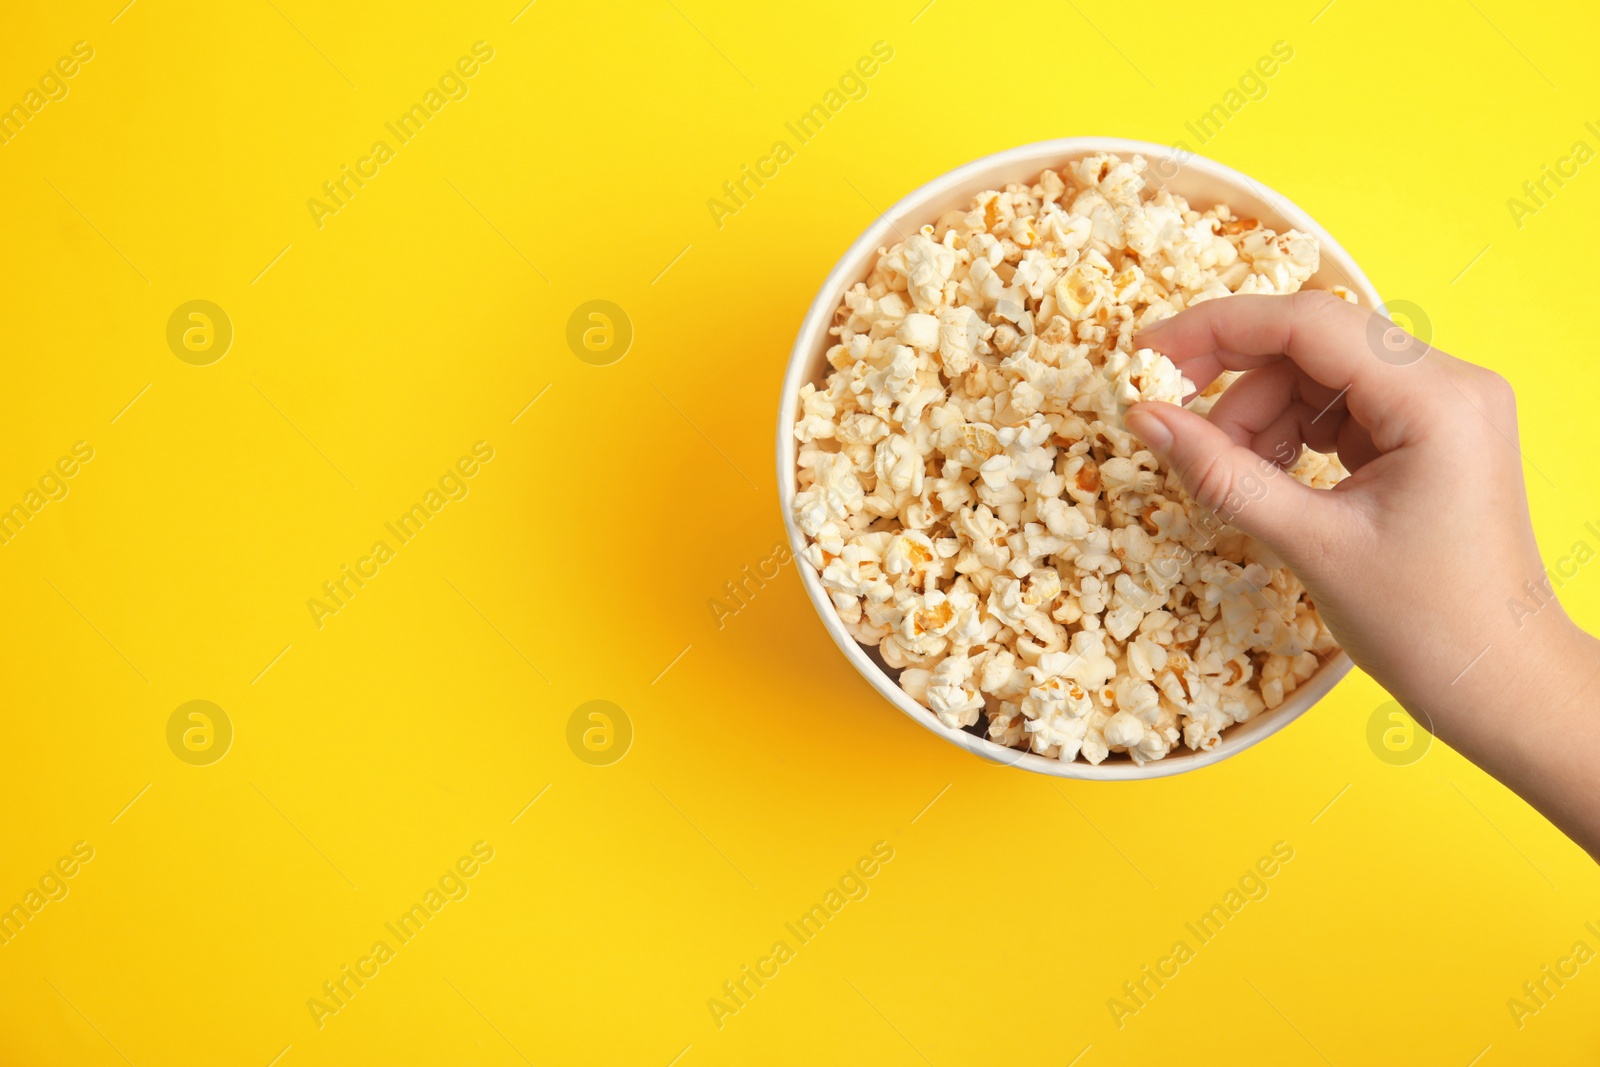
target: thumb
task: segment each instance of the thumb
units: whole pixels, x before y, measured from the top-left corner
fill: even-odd
[[[1227,523],[1261,541],[1288,561],[1300,555],[1293,548],[1305,541],[1307,532],[1315,528],[1322,508],[1327,504],[1320,494],[1288,475],[1281,467],[1236,442],[1206,418],[1167,402],[1142,402],[1131,407],[1125,417],[1126,428],[1171,466],[1192,498]]]

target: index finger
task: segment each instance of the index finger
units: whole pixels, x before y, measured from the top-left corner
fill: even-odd
[[[1195,383],[1209,382],[1224,370],[1249,370],[1287,359],[1320,385],[1343,392],[1349,412],[1387,450],[1409,434],[1419,416],[1431,408],[1438,393],[1439,354],[1414,337],[1396,352],[1392,331],[1400,329],[1385,319],[1329,293],[1309,290],[1287,296],[1239,295],[1204,301],[1140,333],[1134,345],[1151,348],[1169,357]],[[1383,338],[1381,359],[1371,338]]]

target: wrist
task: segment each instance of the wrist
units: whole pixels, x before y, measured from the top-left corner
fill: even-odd
[[[1568,723],[1584,703],[1584,692],[1600,670],[1600,643],[1581,630],[1557,607],[1537,617],[1486,632],[1477,631],[1464,643],[1456,642],[1438,657],[1436,668],[1421,673],[1420,684],[1395,694],[1408,709],[1420,707],[1429,721],[1429,727],[1445,742],[1481,764],[1487,751],[1494,750],[1506,756],[1526,747],[1525,759],[1535,761],[1551,726]]]
[[[1539,670],[1544,679],[1540,686],[1547,715],[1551,721],[1567,728],[1593,728],[1590,724],[1600,725],[1600,721],[1593,713],[1595,688],[1600,679],[1600,641],[1576,625],[1562,612],[1549,645],[1549,653]]]

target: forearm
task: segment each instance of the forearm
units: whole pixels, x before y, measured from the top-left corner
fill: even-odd
[[[1420,703],[1440,738],[1526,800],[1594,857],[1600,861],[1600,700],[1600,642],[1574,625],[1555,604],[1548,617],[1521,629],[1502,634],[1455,684],[1434,691]]]

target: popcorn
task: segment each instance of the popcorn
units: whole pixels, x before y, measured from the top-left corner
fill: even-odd
[[[1025,184],[989,191],[881,253],[870,276],[847,291],[835,316],[826,382],[804,385],[794,431],[799,448],[796,518],[808,541],[802,558],[815,570],[848,631],[898,673],[900,687],[946,726],[1055,760],[1154,762],[1178,748],[1210,751],[1230,727],[1277,707],[1311,677],[1336,644],[1295,577],[1270,551],[1196,506],[1175,477],[1121,422],[1128,405],[1147,400],[1184,403],[1203,415],[1236,375],[1225,374],[1200,393],[1163,354],[1133,347],[1135,332],[1198,302],[1243,293],[1294,293],[1318,270],[1316,238],[1235,217],[1224,204],[1201,212],[1167,191],[1145,189],[1145,160],[1098,153]],[[1327,489],[1347,475],[1337,458],[1303,450],[1285,476]]]
[[[895,336],[904,344],[927,352],[937,348],[940,338],[940,328],[939,321],[935,316],[922,313],[915,313],[907,316],[901,323]]]

